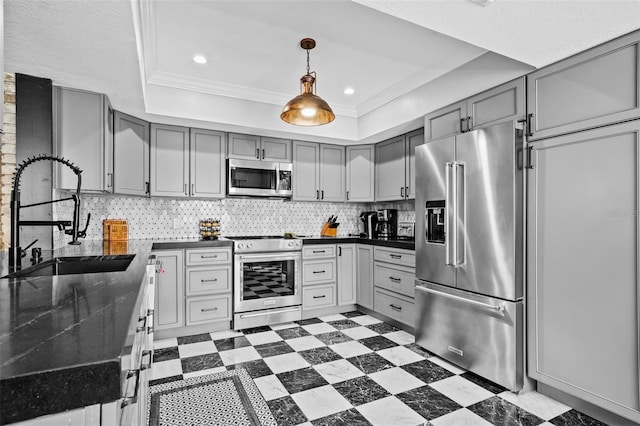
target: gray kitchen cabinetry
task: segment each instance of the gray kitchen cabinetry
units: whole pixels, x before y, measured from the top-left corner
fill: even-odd
[[[151,196],[169,196],[179,198],[194,197],[223,198],[225,194],[224,133],[222,132],[157,124],[151,124]]]
[[[82,183],[81,188],[83,192],[113,192],[113,119],[114,112],[106,95],[98,93],[64,87],[54,86],[53,94],[54,150],[55,155],[71,161],[82,170]],[[56,189],[75,190],[77,185],[77,177],[69,168],[57,162],[54,168]]]
[[[114,126],[114,193],[144,196],[149,194],[149,123],[138,118],[116,111]]]
[[[337,251],[337,304],[340,306],[356,303],[356,279],[357,265],[356,258],[357,254],[356,249],[356,244],[337,244]]]
[[[346,201],[359,202],[371,202],[375,201],[374,184],[375,158],[375,149],[373,145],[362,145],[358,146],[346,146]]]
[[[527,76],[527,98],[530,127],[529,141],[577,131],[640,117],[640,32],[634,32],[536,71]]]
[[[345,147],[341,146],[298,141],[293,141],[293,193],[292,200],[297,201],[344,201],[345,197]]]
[[[160,251],[154,251],[159,267],[155,296],[155,320],[154,325],[156,333],[160,332],[161,335],[162,330],[184,326],[184,250],[162,250]]]
[[[375,148],[375,201],[389,201],[415,199],[415,147],[425,142],[423,128],[408,133],[377,144]]]
[[[228,152],[228,157],[232,158],[254,160],[280,162],[292,162],[292,141],[290,140],[252,135],[229,133]]]
[[[336,248],[336,244],[323,244],[303,247],[302,258],[302,294],[303,298],[302,307],[304,319],[314,316],[314,310],[325,308],[330,308],[336,306],[337,297]]]
[[[425,141],[429,141],[508,121],[525,119],[525,81],[523,77],[488,90],[435,111],[425,116]]]
[[[374,268],[373,279],[374,287],[373,302],[375,311],[410,327],[415,327],[415,304],[414,300],[415,264],[415,252],[407,250],[375,246],[374,251]]]
[[[631,422],[640,423],[640,395],[639,391],[640,341],[638,322],[640,307],[638,276],[638,255],[640,248],[638,209],[640,202],[639,184],[640,120],[628,122],[546,139],[529,144],[531,162],[528,172],[527,282],[528,294],[528,375],[538,381],[538,391],[548,394],[555,389],[626,418]]]
[[[369,309],[373,309],[373,266],[374,262],[373,257],[373,246],[365,244],[358,244],[356,248],[356,303],[359,305]]]

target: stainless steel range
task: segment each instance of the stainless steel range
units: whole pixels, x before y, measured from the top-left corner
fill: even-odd
[[[301,320],[301,259],[302,241],[298,239],[286,239],[281,236],[253,236],[251,237],[226,237],[234,242],[234,329],[242,329],[264,325]]]

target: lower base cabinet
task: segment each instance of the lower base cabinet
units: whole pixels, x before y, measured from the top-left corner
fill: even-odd
[[[416,313],[414,300],[412,298],[391,292],[377,287],[374,294],[374,311],[375,311],[400,322],[415,328],[415,317]]]
[[[415,252],[408,250],[374,246],[373,251],[373,310],[412,328],[415,328],[415,266]]]

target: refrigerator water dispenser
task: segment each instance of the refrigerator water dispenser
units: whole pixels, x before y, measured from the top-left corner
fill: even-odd
[[[426,241],[429,243],[434,243],[445,244],[445,200],[438,200],[436,201],[426,201]]]

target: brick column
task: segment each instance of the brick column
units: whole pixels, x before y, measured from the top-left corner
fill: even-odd
[[[13,177],[16,167],[16,99],[15,74],[4,73],[3,131],[0,147],[0,250],[7,250],[10,243],[10,195],[12,187]]]

